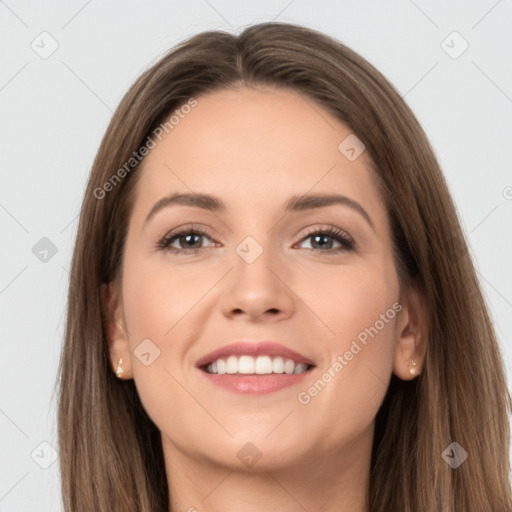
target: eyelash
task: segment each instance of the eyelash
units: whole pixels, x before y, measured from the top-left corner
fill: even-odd
[[[307,250],[331,255],[351,251],[355,249],[355,243],[347,233],[335,227],[330,226],[323,229],[313,228],[304,235],[300,241],[301,242],[315,235],[326,235],[339,243],[343,246],[335,249],[309,249]],[[170,246],[173,242],[181,236],[189,234],[199,235],[209,237],[208,233],[191,225],[187,225],[177,229],[169,233],[157,243],[156,248],[159,250],[168,251],[175,254],[187,254],[196,253],[201,250],[205,249],[205,247],[186,249],[180,249]]]

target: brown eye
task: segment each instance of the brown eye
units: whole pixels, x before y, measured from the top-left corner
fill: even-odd
[[[352,239],[343,231],[332,227],[321,229],[322,230],[317,229],[307,234],[307,236],[302,239],[304,241],[311,240],[310,247],[305,247],[306,249],[313,250],[320,252],[337,253],[352,250],[354,249],[355,245]],[[340,246],[332,248],[336,243]]]
[[[211,240],[207,233],[199,229],[185,226],[185,227],[175,230],[168,234],[157,244],[157,248],[175,253],[194,253],[209,246],[203,246],[204,238]]]

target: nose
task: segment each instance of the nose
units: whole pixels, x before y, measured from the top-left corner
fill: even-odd
[[[236,253],[233,259],[234,268],[229,274],[228,280],[222,293],[221,304],[222,312],[226,317],[254,322],[270,321],[281,321],[293,315],[296,307],[296,297],[293,291],[293,281],[290,271],[278,257],[269,250],[265,250],[253,261],[243,257]]]

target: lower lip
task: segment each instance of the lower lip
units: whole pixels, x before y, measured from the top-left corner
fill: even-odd
[[[305,377],[311,373],[311,369],[301,374],[276,374],[254,375],[212,374],[199,369],[200,372],[213,384],[236,393],[251,395],[265,394],[277,391],[300,383]]]

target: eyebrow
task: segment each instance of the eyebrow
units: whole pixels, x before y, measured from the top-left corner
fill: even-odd
[[[375,231],[375,228],[371,218],[365,209],[356,201],[348,197],[337,194],[309,194],[300,196],[292,196],[286,203],[284,209],[285,213],[296,212],[325,207],[336,204],[347,206],[360,214]],[[214,212],[225,212],[227,209],[226,205],[221,199],[209,194],[199,193],[175,193],[161,199],[152,207],[145,220],[145,225],[158,212],[174,205],[183,205],[202,209]]]

